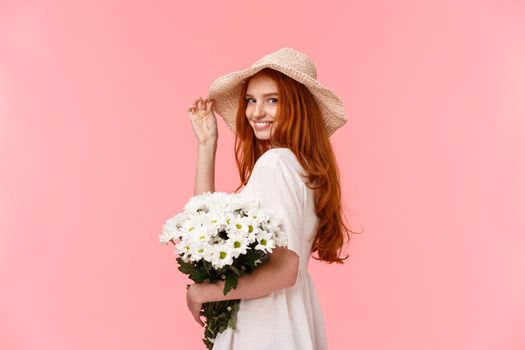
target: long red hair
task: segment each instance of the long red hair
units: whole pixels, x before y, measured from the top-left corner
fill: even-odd
[[[245,98],[247,87],[251,77],[246,78],[239,97],[239,107],[236,118],[235,155],[241,181],[237,191],[246,184],[257,159],[273,145],[291,149],[306,172],[306,185],[315,191],[315,204],[316,212],[319,222],[312,246],[312,253],[317,252],[318,258],[312,255],[314,259],[331,263],[341,263],[349,257],[340,257],[346,239],[350,242],[350,231],[343,221],[344,213],[342,209],[341,198],[340,177],[334,153],[330,142],[328,133],[324,125],[321,112],[315,98],[307,87],[282,73],[270,68],[265,68],[257,73],[266,75],[275,81],[278,87],[278,100],[276,116],[278,123],[274,124],[273,134],[270,140],[260,140],[256,138],[252,128],[246,117],[247,102]]]

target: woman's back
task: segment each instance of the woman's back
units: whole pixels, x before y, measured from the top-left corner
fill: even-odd
[[[313,238],[318,221],[313,200],[313,191],[306,186],[301,176],[303,169],[292,151],[287,148],[272,148],[264,153],[257,161],[248,182],[242,191],[243,194],[260,201],[262,206],[272,209],[283,221],[283,230],[287,235],[289,249],[297,253],[299,257],[299,270],[295,285],[289,288],[282,289],[262,297],[241,300],[240,308],[237,315],[237,326],[235,330],[229,328],[217,336],[213,350],[234,349],[299,349],[303,350],[314,349],[319,350],[326,349],[326,339],[323,317],[315,287],[308,272],[308,266]]]

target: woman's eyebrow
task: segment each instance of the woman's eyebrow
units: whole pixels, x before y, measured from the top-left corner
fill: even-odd
[[[268,94],[263,94],[263,98],[264,97],[275,95],[278,95],[278,93],[266,93]],[[246,96],[248,96],[253,97],[253,96],[247,93],[246,92]]]

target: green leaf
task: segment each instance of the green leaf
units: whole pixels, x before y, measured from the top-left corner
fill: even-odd
[[[193,264],[184,262],[180,257],[176,259],[179,264],[179,271],[189,276],[189,278],[195,282],[203,282],[210,277],[204,268],[200,268],[200,269],[194,266]]]
[[[242,275],[241,274],[241,273],[235,266],[231,265],[229,267],[231,270],[232,271],[238,276]]]
[[[238,284],[238,276],[237,276],[233,274],[227,274],[226,276],[224,289],[223,291],[223,295],[227,295],[230,290],[236,288]]]

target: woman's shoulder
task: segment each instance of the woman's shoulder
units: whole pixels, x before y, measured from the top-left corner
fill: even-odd
[[[297,157],[291,149],[287,148],[272,148],[259,157],[255,165],[254,170],[258,167],[263,166],[267,166],[275,168],[276,172],[278,170],[293,176],[294,178],[298,179],[302,179],[301,175],[304,175],[304,170]]]
[[[261,155],[256,162],[246,186],[252,189],[253,193],[258,193],[264,196],[276,196],[276,199],[283,198],[290,195],[302,206],[306,197],[306,187],[304,179],[302,177],[302,168],[295,155],[291,149],[285,148],[272,148]]]
[[[268,150],[260,156],[256,162],[256,165],[279,166],[286,164],[290,164],[290,165],[299,163],[295,155],[292,150],[288,148],[281,147],[279,148],[272,148]]]

